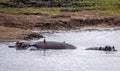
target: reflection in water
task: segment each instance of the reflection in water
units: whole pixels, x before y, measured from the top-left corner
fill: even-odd
[[[120,32],[119,30],[111,31],[113,30],[99,31],[94,30],[90,31],[82,31],[77,30],[73,31],[60,31],[56,33],[48,34],[44,34],[47,40],[50,41],[57,41],[62,42],[64,41],[71,44],[76,46],[78,48],[74,50],[42,50],[38,51],[38,50],[33,51],[27,50],[20,50],[20,51],[13,48],[8,48],[8,44],[14,45],[13,44],[15,43],[10,43],[4,44],[6,43],[0,43],[0,71],[119,71],[120,69],[120,48],[119,49],[120,43],[119,45],[120,39]],[[111,46],[115,46],[118,51],[117,52],[99,51],[87,51],[84,49],[91,47],[96,47],[100,46],[103,47],[107,45]],[[32,40],[32,42],[40,41],[44,40],[42,39],[38,40]]]
[[[105,51],[106,54],[112,54],[116,53],[116,51]]]

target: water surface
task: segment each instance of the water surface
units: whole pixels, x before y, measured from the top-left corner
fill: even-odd
[[[44,36],[45,36],[47,41],[56,41],[61,42],[66,41],[64,42],[69,43],[77,47],[77,49],[73,50],[50,50],[42,51],[44,50],[38,51],[21,50],[17,50],[13,48],[8,48],[8,44],[9,45],[14,43],[7,43],[1,42],[0,45],[0,71],[119,71],[120,69],[120,43],[119,45],[120,39],[120,30],[81,30],[72,30],[70,31],[58,31],[54,33],[45,33]],[[90,51],[84,50],[89,47],[103,46],[107,46],[105,45],[115,46],[118,51],[116,52],[95,51]],[[39,41],[43,41],[43,39],[39,39],[41,40],[32,40],[32,42]]]

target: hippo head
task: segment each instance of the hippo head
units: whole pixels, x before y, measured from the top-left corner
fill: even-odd
[[[17,50],[25,50],[30,47],[31,47],[30,44],[31,43],[25,42],[16,42],[16,46],[15,44]]]

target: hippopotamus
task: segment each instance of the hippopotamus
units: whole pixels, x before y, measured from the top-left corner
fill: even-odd
[[[93,50],[106,51],[117,51],[114,46],[107,46],[103,47],[93,47],[85,49],[86,50]]]
[[[50,41],[48,41],[44,43],[42,42],[38,42],[31,46],[37,47],[39,49],[75,49],[76,47],[67,43],[56,42]]]
[[[36,42],[33,44],[26,42],[16,42],[16,45],[14,46],[9,46],[12,47],[16,47],[16,49],[20,49],[25,50],[31,47],[37,49],[37,50],[42,49],[76,49],[76,47],[70,44],[63,42],[47,41],[46,40],[42,41]]]
[[[14,46],[8,46],[11,48],[15,48],[19,50],[23,50],[24,49],[25,50],[31,46],[32,45],[28,42],[18,42],[18,40]]]

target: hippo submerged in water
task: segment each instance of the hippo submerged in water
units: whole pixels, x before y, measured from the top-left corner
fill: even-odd
[[[16,49],[19,49],[24,50],[28,49],[32,47],[34,49],[38,49],[36,50],[43,49],[76,49],[76,47],[70,44],[63,42],[64,43],[60,42],[48,41],[44,40],[44,41],[37,42],[33,44],[26,42],[16,42],[16,45],[14,46],[8,46],[11,47],[16,47]]]
[[[106,51],[117,51],[114,46],[107,46],[103,47],[95,47],[84,49],[87,50],[93,50]]]

